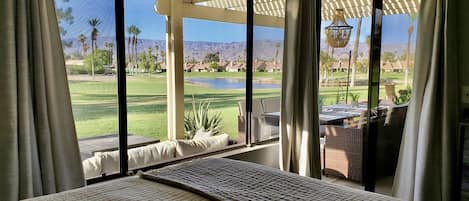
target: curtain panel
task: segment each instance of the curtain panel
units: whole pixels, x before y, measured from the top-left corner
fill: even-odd
[[[458,98],[459,90],[457,54],[457,38],[455,25],[457,21],[456,16],[455,1],[447,0],[422,0],[418,18],[419,28],[417,36],[413,93],[409,106],[401,147],[399,160],[393,187],[394,196],[407,200],[421,201],[426,200],[452,200],[455,157],[455,146],[457,130],[459,100]]]
[[[318,82],[319,74],[319,46],[318,23],[320,20],[316,11],[319,5],[319,1],[313,0],[286,0],[285,25],[284,61],[283,66],[280,135],[279,161],[281,170],[290,171],[305,176],[321,178],[320,152],[318,98],[319,94]]]
[[[71,103],[60,37],[53,0],[1,0],[0,5],[0,101],[0,164],[0,192],[1,200],[17,200],[66,190],[83,186],[84,180],[81,162],[71,107]]]

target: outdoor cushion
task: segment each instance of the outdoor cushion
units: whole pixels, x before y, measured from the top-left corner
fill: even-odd
[[[201,139],[211,137],[213,136],[213,133],[210,131],[204,131],[206,130],[202,128],[198,130],[194,136],[193,139]]]
[[[262,99],[262,101],[263,109],[264,113],[276,112],[280,112],[280,103],[281,105],[280,97],[276,97],[278,98],[268,98]]]
[[[172,141],[165,141],[159,143],[151,144],[143,147],[133,148],[128,150],[128,163],[129,169],[133,169],[142,167],[150,165],[166,160],[171,159],[175,157],[175,143]],[[94,155],[101,158],[103,172],[107,174],[114,173],[119,171],[119,152],[117,149],[116,151],[104,152],[98,152]]]
[[[217,150],[215,149],[220,149],[227,146],[229,141],[229,137],[228,134],[221,134],[223,135],[219,135],[201,139],[185,140],[177,140],[176,151],[176,155],[177,157],[186,156],[206,151]]]
[[[93,157],[86,159],[83,161],[82,162],[84,174],[85,178],[92,178],[101,176],[102,172],[102,168],[101,157],[93,156]]]

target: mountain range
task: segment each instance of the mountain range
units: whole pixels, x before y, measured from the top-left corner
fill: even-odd
[[[245,56],[246,46],[246,42],[230,42],[226,43],[216,42],[192,41],[184,41],[184,56],[186,61],[191,60],[202,61],[207,54],[220,52],[220,59],[228,61],[244,60]],[[253,52],[254,59],[271,61],[277,57],[280,62],[282,59],[283,41],[267,40],[255,40]],[[138,48],[139,52],[146,50],[151,47],[154,53],[156,48],[158,48],[160,52],[165,50],[166,44],[165,40],[139,39]],[[383,43],[382,48],[382,52],[392,52],[399,56],[405,53],[407,45],[406,43],[400,44],[389,44]],[[65,54],[70,55],[81,55],[81,45],[78,39],[66,39],[72,44],[68,47],[64,47]],[[353,49],[353,41],[350,41],[348,45],[344,48],[338,48],[334,50],[334,58],[348,58],[348,52]],[[360,43],[358,51],[359,59],[366,58],[368,57],[368,45],[365,43]],[[98,48],[103,48],[106,42],[115,44],[115,38],[109,37],[100,37],[97,41]],[[321,41],[321,51],[327,51],[327,46],[325,41]],[[411,47],[411,52],[413,52],[414,46]],[[89,40],[85,43],[90,44]]]

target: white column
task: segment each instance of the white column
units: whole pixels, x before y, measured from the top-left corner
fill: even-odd
[[[184,61],[183,48],[183,33],[182,8],[183,0],[172,0],[170,4],[170,15],[167,16],[166,21],[167,35],[166,33],[167,48],[166,46],[167,77],[168,121],[168,139],[172,140],[184,138],[184,72],[183,65]]]

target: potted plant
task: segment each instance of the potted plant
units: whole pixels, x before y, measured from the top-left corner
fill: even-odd
[[[360,98],[359,94],[357,94],[349,93],[350,98],[351,96],[352,103],[352,107],[358,107],[359,96]]]

